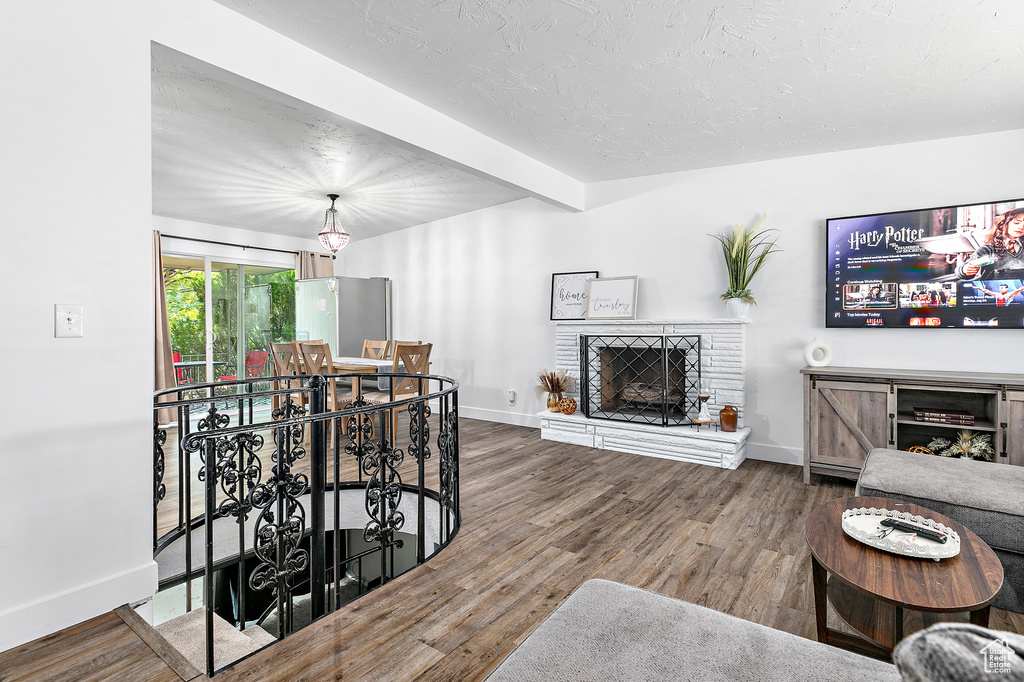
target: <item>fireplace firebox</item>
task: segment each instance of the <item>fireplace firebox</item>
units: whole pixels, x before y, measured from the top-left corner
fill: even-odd
[[[691,424],[699,411],[700,361],[700,336],[666,335],[580,335],[580,344],[582,412],[588,417],[671,426]]]

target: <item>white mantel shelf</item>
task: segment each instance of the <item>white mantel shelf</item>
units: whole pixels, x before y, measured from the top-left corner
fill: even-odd
[[[539,413],[542,439],[596,448],[695,463],[735,470],[745,458],[745,445],[750,433],[750,428],[741,428],[734,432],[715,431],[713,426],[699,427],[681,426],[665,427],[650,424],[588,418],[577,412],[572,415],[544,411]]]

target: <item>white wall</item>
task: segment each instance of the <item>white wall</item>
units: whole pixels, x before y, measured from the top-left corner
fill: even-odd
[[[573,215],[529,199],[350,244],[339,259],[341,275],[383,275],[395,279],[396,336],[434,342],[433,370],[461,381],[460,406],[465,416],[533,425],[542,406],[531,391],[537,369],[554,366],[553,323],[548,321],[551,273],[598,269],[602,276],[640,275],[638,318],[685,319],[725,316],[719,296],[727,284],[718,244],[707,234],[753,220],[761,211],[768,211],[768,226],[783,230],[779,245],[784,249],[752,283],[757,302],[748,331],[747,423],[753,430],[747,453],[749,457],[802,463],[802,347],[816,335],[834,347],[834,365],[1022,372],[1024,363],[1015,353],[977,352],[977,348],[1007,349],[1024,343],[1024,330],[824,330],[824,222],[829,217],[1014,198],[1024,195],[1024,168],[1013,151],[1024,149],[1024,130],[1011,132],[834,153],[588,185],[588,211]],[[509,407],[504,396],[506,387],[518,390],[521,400]]]
[[[152,593],[157,583],[151,551],[152,466],[151,405],[153,366],[150,219],[149,43],[143,2],[111,0],[99,4],[44,1],[18,4],[16,20],[0,21],[0,81],[3,85],[0,227],[3,252],[0,351],[4,362],[0,438],[0,650]],[[85,338],[54,339],[54,303],[83,304]]]

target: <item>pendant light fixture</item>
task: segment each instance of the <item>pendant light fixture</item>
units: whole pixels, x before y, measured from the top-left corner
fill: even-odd
[[[322,231],[318,234],[319,241],[324,248],[334,253],[344,248],[350,240],[350,236],[341,225],[335,207],[335,202],[339,196],[338,194],[329,194],[328,196],[331,200],[331,207],[326,211],[324,227]]]

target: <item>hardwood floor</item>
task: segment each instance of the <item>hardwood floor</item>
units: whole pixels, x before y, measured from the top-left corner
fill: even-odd
[[[151,649],[115,611],[9,650],[0,654],[0,679],[5,682],[22,681],[54,681],[98,682],[107,680],[165,682],[179,682],[183,679]]]
[[[453,543],[429,562],[215,677],[219,680],[481,680],[573,590],[588,578],[603,578],[645,588],[813,639],[815,635],[810,560],[802,529],[808,512],[828,500],[853,494],[852,482],[816,477],[805,487],[800,468],[750,460],[734,471],[541,441],[537,430],[462,419],[461,430],[463,528]],[[1024,616],[993,609],[990,627],[1024,633]],[[71,679],[19,675],[7,653],[0,654],[0,679]],[[94,650],[96,656],[111,656],[111,644],[102,642]],[[48,656],[46,647],[36,647],[37,656]]]

